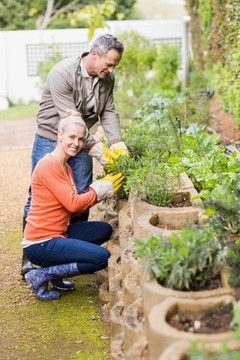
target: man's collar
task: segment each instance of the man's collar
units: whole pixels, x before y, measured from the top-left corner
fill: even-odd
[[[82,58],[80,64],[82,76],[86,77],[84,78],[88,78],[92,79],[91,76],[90,77],[84,65],[83,59]]]

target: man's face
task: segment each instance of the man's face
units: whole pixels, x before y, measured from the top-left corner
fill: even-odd
[[[94,62],[94,68],[92,73],[91,76],[97,76],[102,79],[106,77],[108,73],[112,73],[114,69],[119,63],[121,59],[121,54],[120,56],[119,52],[114,49],[111,49],[104,55],[100,57],[97,52],[96,50],[92,51],[92,54]]]

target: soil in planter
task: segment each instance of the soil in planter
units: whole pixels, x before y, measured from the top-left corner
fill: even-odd
[[[190,289],[183,289],[180,291],[195,291],[212,290],[223,287],[222,286],[222,282],[221,281],[220,274],[218,274],[218,275],[212,278],[208,279],[205,283],[201,285],[198,283],[193,283]],[[165,284],[164,284],[158,280],[158,282],[160,285],[165,286]],[[173,290],[177,290],[179,289],[175,289]]]
[[[191,201],[187,200],[183,201],[179,203],[178,202],[172,203],[172,207],[178,208],[183,207],[191,207],[192,205]]]
[[[168,321],[171,326],[179,330],[188,332],[197,333],[203,333],[207,334],[227,332],[234,330],[230,326],[231,321],[233,317],[233,312],[232,314],[233,306],[231,302],[230,304],[226,304],[222,305],[216,309],[207,311],[203,311],[200,315],[189,314],[183,313],[184,314],[179,313],[172,316]]]

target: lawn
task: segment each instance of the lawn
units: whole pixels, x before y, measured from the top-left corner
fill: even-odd
[[[35,102],[30,102],[29,104],[25,105],[25,104],[13,106],[14,107],[10,107],[6,110],[1,110],[0,113],[0,121],[13,120],[24,118],[28,117],[35,116],[38,110],[39,104]]]

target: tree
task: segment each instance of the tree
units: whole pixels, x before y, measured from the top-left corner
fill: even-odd
[[[97,9],[102,8],[106,9],[105,0],[28,0],[0,0],[0,30],[24,30],[35,29],[58,28],[85,27],[86,23],[79,20],[71,22],[73,15],[80,11],[85,7],[89,7],[93,6]],[[106,14],[101,9],[101,15],[104,15],[103,20],[108,19],[119,19],[119,17],[127,19],[136,0],[118,0],[113,13],[111,11],[110,15]]]
[[[89,29],[88,38],[90,42],[93,37],[95,29],[99,27],[104,28],[106,25],[105,20],[111,16],[114,12],[115,11],[116,3],[112,0],[105,0],[103,4],[96,6],[92,5],[88,5],[81,10],[81,11],[74,14],[72,20],[72,24],[75,25],[75,22],[78,20],[82,21],[88,28]]]

